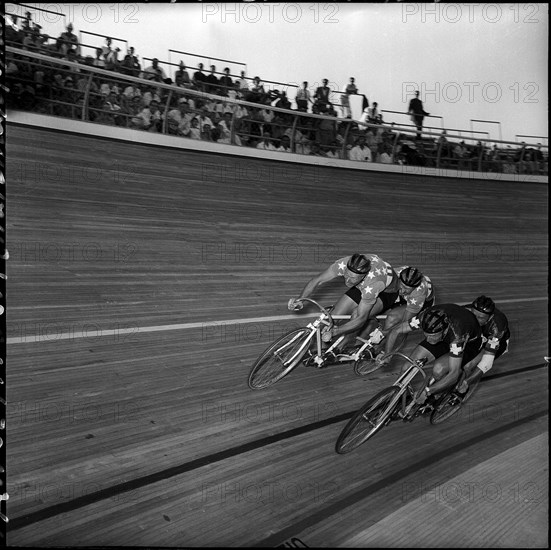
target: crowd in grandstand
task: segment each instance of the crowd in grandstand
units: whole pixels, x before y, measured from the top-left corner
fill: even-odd
[[[295,94],[296,110],[285,91],[267,90],[259,76],[249,79],[243,70],[238,78],[227,66],[221,73],[212,64],[207,73],[201,62],[194,72],[180,62],[172,80],[156,58],[142,64],[132,46],[124,56],[108,36],[103,46],[94,48],[94,55],[85,54],[70,22],[58,38],[53,38],[41,33],[41,26],[33,22],[29,11],[23,19],[11,14],[5,33],[6,44],[77,64],[73,66],[12,54],[7,57],[6,76],[10,90],[11,107],[109,125],[170,134],[192,139],[316,156],[347,159],[360,162],[372,162],[512,173],[542,173],[544,160],[541,148],[490,148],[479,142],[475,145],[448,142],[444,131],[438,140],[406,139],[384,122],[377,101],[372,104],[363,96],[364,121],[372,126],[364,127],[351,120],[350,95],[360,94],[352,76],[341,98],[342,118],[338,116],[326,78],[312,95],[305,81]],[[113,73],[113,78],[86,71],[85,66],[100,68]],[[116,73],[140,78],[140,82],[117,79]],[[321,114],[325,117],[300,116],[295,124],[296,113],[307,113],[310,107],[312,114]],[[240,104],[234,100],[242,100],[256,106]],[[188,90],[209,94],[189,94]],[[172,88],[157,85],[170,84]]]

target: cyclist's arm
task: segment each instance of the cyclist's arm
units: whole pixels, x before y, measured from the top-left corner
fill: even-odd
[[[406,334],[413,331],[415,329],[410,326],[409,320],[413,317],[413,315],[405,320],[394,326],[389,329],[384,330],[383,332],[386,336],[385,353],[388,353],[395,348],[394,347],[397,338],[402,334]]]
[[[317,287],[334,279],[339,276],[335,272],[332,265],[326,270],[314,277],[306,284],[297,300],[300,300],[304,298],[308,297],[315,291]]]

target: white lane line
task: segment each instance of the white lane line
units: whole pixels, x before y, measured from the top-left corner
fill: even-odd
[[[297,320],[318,317],[317,313],[298,316],[294,315],[287,315],[215,321],[210,321],[152,326],[109,329],[102,329],[95,323],[78,323],[90,328],[85,331],[55,332],[53,329],[62,323],[42,323],[44,334],[32,335],[27,335],[19,337],[11,337],[7,339],[7,344],[17,344],[83,338],[93,338],[113,336],[118,337],[122,335],[163,331],[182,330],[213,327],[219,327],[251,323],[264,323],[272,321]],[[496,301],[497,304],[547,301],[549,297],[539,297]],[[381,315],[377,318],[384,319],[386,315]]]

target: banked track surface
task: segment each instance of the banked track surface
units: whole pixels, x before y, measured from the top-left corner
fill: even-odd
[[[208,167],[228,160],[200,154],[10,127],[8,146],[12,169],[8,233],[10,240],[10,327],[8,352],[11,411],[8,416],[11,544],[252,544],[265,541],[323,510],[329,498],[337,502],[435,454],[435,435],[450,448],[511,424],[509,430],[494,434],[492,452],[542,430],[539,414],[547,408],[546,369],[508,376],[481,385],[480,398],[491,398],[473,408],[473,421],[436,428],[419,423],[387,430],[374,445],[344,458],[334,454],[333,447],[343,420],[372,394],[395,378],[395,373],[383,373],[367,380],[355,378],[349,367],[298,371],[267,392],[250,392],[245,376],[258,353],[278,334],[305,321],[288,319],[286,300],[299,292],[306,280],[338,256],[357,250],[376,252],[392,264],[415,263],[434,279],[440,301],[463,302],[484,291],[499,301],[512,322],[512,350],[497,363],[494,374],[540,363],[547,350],[547,291],[546,187],[540,185],[420,178],[331,170],[303,172],[299,186],[277,162],[257,161],[264,178],[221,181]],[[25,518],[67,505],[64,512],[24,526]],[[341,285],[331,285],[317,296],[328,304],[342,293]],[[323,422],[314,431],[279,440],[268,439]],[[75,177],[81,165],[96,169],[96,181]],[[146,333],[140,328],[182,324],[188,328]],[[57,169],[59,177],[34,178],[37,163],[49,174]],[[133,490],[112,495],[115,487],[134,482]],[[271,320],[237,324],[231,320],[262,317]],[[106,498],[93,502],[77,500],[103,492]],[[171,471],[178,475],[168,479],[150,478]],[[242,446],[243,451],[231,456],[222,454]],[[108,177],[117,166],[119,180]],[[259,439],[270,444],[252,448]],[[178,471],[186,463],[197,468]],[[533,418],[521,426],[513,422]],[[505,409],[503,399],[515,405]]]

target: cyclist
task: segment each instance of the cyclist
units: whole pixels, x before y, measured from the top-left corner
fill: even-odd
[[[321,285],[340,277],[344,277],[344,283],[350,289],[337,301],[332,313],[338,315],[351,315],[351,320],[331,330],[325,330],[322,336],[325,343],[344,334],[356,333],[364,327],[368,321],[389,307],[396,298],[392,300],[387,291],[398,287],[398,277],[390,264],[374,254],[356,254],[338,259],[325,270],[311,279],[305,286],[298,298],[291,298],[288,303],[288,309],[297,310],[302,308],[301,300],[309,296]]]
[[[385,349],[379,353],[376,359],[383,366],[388,363],[388,359],[382,358],[393,350],[397,338],[397,334],[391,330],[401,322],[409,320],[423,310],[434,304],[434,290],[430,278],[422,274],[416,267],[404,266],[395,270],[398,277],[399,286],[396,300],[387,314],[383,329],[383,335],[388,335],[385,344]]]
[[[425,339],[413,350],[412,359],[428,358],[428,363],[434,362],[432,376],[429,380],[427,386],[418,397],[418,403],[423,404],[428,396],[440,393],[457,383],[461,374],[461,368],[476,357],[482,347],[482,331],[475,315],[465,307],[453,303],[435,305],[423,310],[408,321],[404,321],[393,330],[398,335],[420,328],[424,331]]]
[[[467,377],[456,393],[462,398],[467,393],[469,385],[474,383],[480,379],[483,375],[491,369],[495,360],[508,351],[508,347],[510,335],[508,324],[508,320],[504,313],[497,309],[493,300],[485,295],[481,295],[474,300],[471,304],[465,307],[473,313],[482,329],[483,349],[464,367]]]

